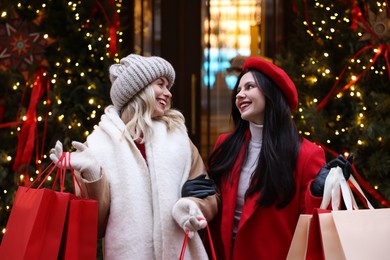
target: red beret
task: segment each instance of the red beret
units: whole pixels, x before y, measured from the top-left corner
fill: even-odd
[[[242,70],[251,69],[255,69],[261,72],[266,75],[276,83],[282,91],[287,99],[289,105],[291,110],[295,109],[298,104],[298,94],[295,86],[293,82],[286,72],[277,66],[272,63],[258,57],[248,57],[244,63]]]

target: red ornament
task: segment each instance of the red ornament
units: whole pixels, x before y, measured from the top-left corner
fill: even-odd
[[[32,66],[39,66],[46,60],[45,53],[45,48],[49,45],[46,39],[39,33],[35,24],[18,18],[9,20],[4,24],[0,26],[0,68],[4,70],[14,69],[17,70],[23,74],[27,73]]]

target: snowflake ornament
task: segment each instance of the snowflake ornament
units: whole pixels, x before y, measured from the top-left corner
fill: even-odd
[[[378,40],[381,43],[390,44],[390,19],[387,15],[387,10],[385,9],[381,12],[380,12],[376,15],[370,10],[368,10],[368,27],[362,36],[361,35],[360,41],[364,41],[369,40],[374,44],[378,44]]]
[[[10,69],[14,69],[17,70],[25,76],[32,66],[38,66],[46,63],[45,48],[49,45],[47,40],[39,33],[34,23],[18,18],[9,20],[4,24],[0,25],[0,68],[6,71]]]

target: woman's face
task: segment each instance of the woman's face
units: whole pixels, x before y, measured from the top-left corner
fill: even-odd
[[[241,119],[257,124],[263,124],[264,117],[265,101],[265,97],[257,85],[253,76],[251,72],[246,72],[248,73],[244,74],[240,80],[239,85],[237,89],[236,99],[235,103],[241,115]]]
[[[151,83],[152,86],[154,90],[156,100],[155,101],[155,108],[153,113],[152,114],[152,118],[163,116],[168,104],[170,103],[170,98],[171,100],[172,95],[168,88],[169,84],[168,81],[165,77],[161,77]]]

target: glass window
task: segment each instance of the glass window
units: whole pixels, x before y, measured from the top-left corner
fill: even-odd
[[[160,52],[161,30],[161,1],[157,0],[135,0],[134,3],[134,53],[149,56],[153,54],[158,56]]]
[[[244,59],[248,56],[260,54],[260,41],[259,32],[261,20],[261,0],[210,0],[205,2],[205,13],[203,17],[204,24],[202,29],[204,33],[202,71],[201,94],[201,121],[202,128],[201,143],[202,143],[201,152],[203,158],[207,158],[213,147],[217,138],[220,134],[231,130],[230,114],[231,108],[231,91],[235,85],[238,73],[240,70]]]

